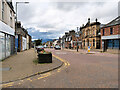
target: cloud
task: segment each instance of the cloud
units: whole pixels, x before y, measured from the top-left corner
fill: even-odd
[[[105,24],[109,22],[113,19],[117,17],[118,15],[118,3],[116,2],[31,2],[27,5],[22,4],[18,5],[18,20],[22,21],[24,27],[28,28],[28,32],[32,35],[34,39],[41,38],[57,38],[64,34],[65,31],[68,31],[72,29],[76,30],[76,27],[80,26],[87,23],[87,19],[90,18],[91,18],[91,22],[95,21],[96,17],[97,18],[99,19],[97,20],[103,24]]]

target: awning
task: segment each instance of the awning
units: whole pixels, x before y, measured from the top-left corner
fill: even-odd
[[[15,36],[14,32],[16,31],[13,29],[12,28],[1,21],[0,22],[0,31],[8,34],[13,35]]]

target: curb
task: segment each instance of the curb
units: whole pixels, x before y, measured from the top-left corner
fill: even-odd
[[[9,81],[0,83],[1,84],[5,84],[17,81],[26,79],[37,75],[46,73],[52,71],[61,67],[61,66],[65,63],[60,60],[56,58],[57,60],[61,61],[61,64],[58,66],[54,67],[51,69],[46,70],[41,72],[38,72],[33,74],[20,79],[14,80]]]

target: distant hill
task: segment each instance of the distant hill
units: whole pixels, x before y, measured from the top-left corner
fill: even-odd
[[[49,41],[53,41],[53,39],[42,39],[42,43]]]

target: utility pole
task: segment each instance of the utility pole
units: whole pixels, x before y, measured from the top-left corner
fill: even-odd
[[[78,31],[79,27],[77,27],[77,38],[76,36],[77,40],[77,53],[78,51]]]

